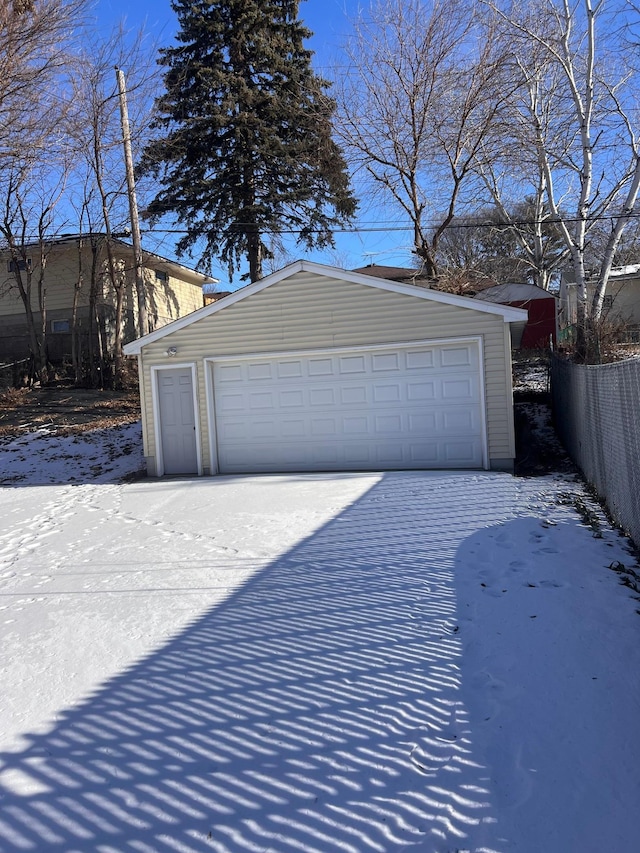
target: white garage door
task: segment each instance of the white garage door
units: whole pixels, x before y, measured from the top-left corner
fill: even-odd
[[[347,352],[343,351],[215,361],[213,365],[213,396],[219,473],[343,470],[368,470],[442,468],[477,468],[483,466],[483,400],[478,342],[474,341],[447,344],[407,346]]]

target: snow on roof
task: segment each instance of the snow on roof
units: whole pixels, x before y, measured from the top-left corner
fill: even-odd
[[[618,278],[640,276],[640,264],[631,264],[612,268],[609,274],[609,278]],[[576,282],[575,277],[575,273],[572,267],[570,267],[562,273],[562,278],[563,284],[567,286],[575,286]],[[592,283],[596,281],[598,277],[595,271],[591,270],[587,277],[588,282]]]
[[[612,269],[610,273],[610,277],[626,276],[635,275],[640,273],[640,264],[634,264],[632,265],[628,265]]]

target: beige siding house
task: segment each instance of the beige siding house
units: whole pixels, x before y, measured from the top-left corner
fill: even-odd
[[[521,334],[527,312],[303,261],[297,262],[125,347],[125,354],[138,356],[142,407],[144,451],[149,475],[298,471],[448,468],[512,469],[515,453],[512,402],[511,363],[512,334]]]
[[[97,320],[93,327],[101,327],[101,333],[112,339],[115,302],[115,294],[108,275],[105,239],[104,234],[91,237],[65,236],[44,246],[45,265],[43,275],[39,245],[28,248],[19,264],[19,272],[25,285],[29,275],[31,282],[31,305],[39,325],[38,283],[41,276],[46,293],[45,305],[49,356],[55,362],[70,356],[72,311],[75,293],[80,337],[85,339],[89,333],[89,308],[92,279],[95,287]],[[157,329],[202,307],[204,303],[202,287],[216,280],[150,252],[144,252],[144,276],[150,329]],[[26,357],[29,352],[29,342],[26,334],[25,311],[16,280],[15,263],[7,252],[0,252],[0,361]],[[114,238],[112,242],[117,272],[121,275],[124,286],[124,340],[133,340],[137,334],[137,306],[132,246]]]
[[[612,269],[606,287],[603,305],[603,317],[615,324],[622,324],[633,330],[640,330],[640,263]],[[572,271],[562,278],[560,290],[560,317],[562,326],[574,326],[577,318],[577,288]],[[595,282],[587,282],[587,299],[591,300],[595,292]]]

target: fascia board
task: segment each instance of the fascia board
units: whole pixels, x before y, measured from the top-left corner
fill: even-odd
[[[195,279],[194,283],[203,286],[206,284],[218,284],[220,280],[188,267],[155,254],[143,251],[143,260],[146,267],[152,269],[156,267],[161,266],[174,273],[176,278],[181,278],[186,281],[185,277]]]

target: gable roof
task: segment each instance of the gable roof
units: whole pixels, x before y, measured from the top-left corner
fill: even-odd
[[[497,315],[502,317],[505,323],[514,323],[523,327],[527,319],[527,312],[521,309],[492,303],[480,303],[471,298],[458,296],[413,285],[389,281],[363,274],[304,260],[298,260],[268,276],[244,287],[213,303],[129,343],[123,348],[126,355],[139,354],[144,346],[182,329],[284,280],[302,272],[382,290],[455,306],[469,310]]]
[[[416,269],[372,264],[354,269],[353,272],[397,282],[414,284],[421,281],[421,286],[430,286],[431,282],[420,270]]]
[[[505,303],[513,301],[527,301],[543,299],[557,299],[556,294],[535,285],[528,283],[521,283],[515,282],[495,285],[477,293],[474,298],[483,301],[499,303]]]

